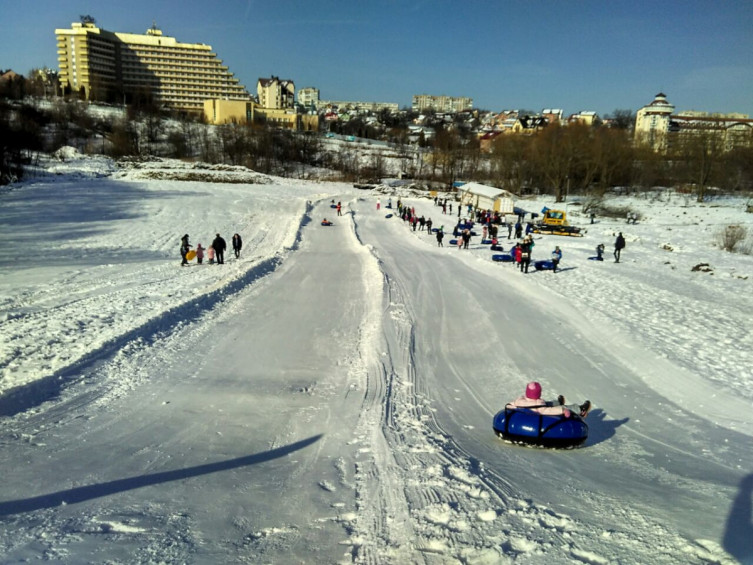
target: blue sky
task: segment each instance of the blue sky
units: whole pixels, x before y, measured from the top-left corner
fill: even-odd
[[[307,2],[238,0],[127,0],[0,0],[0,11],[6,24],[0,37],[0,67],[25,74],[33,67],[57,67],[54,28],[68,27],[82,15],[92,15],[100,27],[112,31],[142,33],[153,24],[180,41],[210,44],[252,94],[260,77],[274,76],[295,81],[297,89],[311,85],[320,89],[322,99],[380,101],[409,106],[414,93],[472,97],[475,107],[489,110],[561,108],[568,114],[591,109],[604,116],[616,109],[638,110],[662,90],[678,109],[753,114],[753,0],[665,0],[661,1],[585,0],[423,0],[311,0]]]

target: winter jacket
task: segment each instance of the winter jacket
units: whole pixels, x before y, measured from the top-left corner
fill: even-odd
[[[224,239],[224,238],[218,236],[213,240],[212,245],[212,246],[216,252],[224,252],[227,247],[226,243]]]

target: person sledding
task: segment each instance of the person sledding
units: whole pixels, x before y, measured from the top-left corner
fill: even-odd
[[[577,413],[582,418],[586,418],[591,409],[591,402],[587,399],[583,404],[577,405],[566,405],[565,396],[559,395],[556,401],[546,401],[541,399],[542,391],[541,383],[535,382],[530,382],[526,387],[524,394],[507,404],[507,407],[518,408],[527,408],[544,415],[561,415],[568,418]]]
[[[333,224],[333,223],[325,218],[324,218],[321,223],[322,226],[332,226]]]

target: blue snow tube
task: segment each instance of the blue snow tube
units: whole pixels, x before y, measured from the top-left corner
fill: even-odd
[[[328,221],[322,221],[321,224],[323,226],[332,226],[333,224],[332,222]]]
[[[535,261],[534,266],[536,270],[553,270],[554,268],[554,263],[550,260],[541,260],[536,262]]]
[[[495,254],[493,255],[492,256],[492,260],[498,262],[511,262],[514,260],[511,254]]]
[[[481,242],[481,244],[486,245],[490,245],[492,242],[492,240],[488,239],[482,239]]]
[[[504,251],[504,250],[503,246],[502,246],[498,244],[490,246],[492,247],[489,248],[494,251]]]
[[[458,244],[458,240],[456,239],[451,239],[450,241],[449,239],[449,244],[452,245],[456,245]]]
[[[543,415],[532,409],[507,406],[493,417],[493,428],[496,434],[503,439],[515,442],[546,447],[561,448],[575,447],[585,442],[588,436],[588,426],[579,414],[573,413],[568,417],[561,415]]]
[[[393,216],[393,214],[388,214],[384,217],[387,218],[392,218]]]

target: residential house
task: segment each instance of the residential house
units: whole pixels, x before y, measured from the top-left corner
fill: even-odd
[[[282,80],[275,76],[269,78],[259,78],[257,84],[257,93],[259,105],[264,108],[271,109],[293,109],[295,106],[295,86],[293,80]]]
[[[547,119],[541,116],[530,116],[526,115],[524,116],[519,116],[514,123],[510,131],[517,134],[525,134],[529,135],[537,132],[545,128],[548,124]]]

